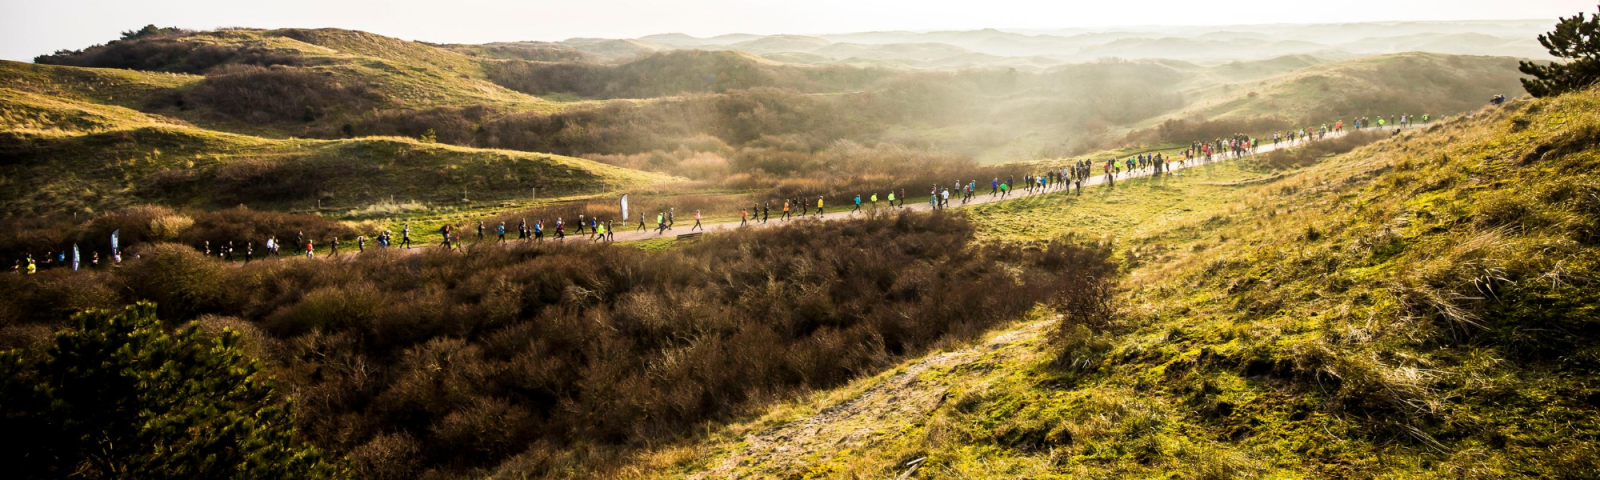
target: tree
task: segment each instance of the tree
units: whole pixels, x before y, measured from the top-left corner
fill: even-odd
[[[10,478],[328,478],[342,473],[323,460],[319,449],[295,441],[291,406],[275,399],[272,385],[239,347],[240,335],[230,330],[211,337],[192,325],[170,334],[162,327],[153,304],[142,302],[119,313],[100,309],[73,316],[74,326],[56,334],[52,345],[31,355],[21,350],[0,352],[0,432],[0,460]]]
[[[1539,41],[1554,56],[1568,61],[1551,63],[1543,65],[1526,61],[1521,62],[1520,71],[1536,78],[1521,80],[1525,88],[1534,97],[1552,96],[1583,89],[1600,81],[1600,14],[1590,17],[1580,13],[1573,17],[1560,19],[1554,30],[1538,37]]]
[[[138,30],[123,31],[121,34],[121,40],[131,40],[149,36],[180,32],[181,30],[176,27],[157,27],[152,24],[148,24]]]

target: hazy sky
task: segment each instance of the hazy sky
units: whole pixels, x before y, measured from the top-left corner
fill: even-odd
[[[263,27],[336,27],[362,30],[413,40],[472,43],[523,40],[557,40],[579,36],[629,38],[655,33],[680,32],[703,36],[731,33],[839,33],[878,30],[929,30],[993,28],[1033,29],[1138,25],[1194,25],[1345,22],[1395,20],[1548,19],[1596,10],[1596,0],[1380,0],[1294,1],[1276,0],[968,0],[679,0],[355,0],[152,0],[0,0],[0,59],[24,60],[59,49],[80,48],[114,39],[120,32],[147,24],[202,29],[230,26]]]

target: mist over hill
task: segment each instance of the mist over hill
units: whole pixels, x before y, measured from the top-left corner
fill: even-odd
[[[1001,58],[981,65],[1036,70],[1056,65],[1112,58],[1129,59],[1170,59],[1206,63],[1264,59],[1284,55],[1313,54],[1332,58],[1412,52],[1487,55],[1543,59],[1549,54],[1533,39],[1548,26],[1549,20],[1507,20],[1497,21],[1425,22],[1382,22],[1331,24],[1131,27],[1096,30],[1073,29],[1020,31],[993,29],[962,31],[883,31],[805,36],[789,35],[717,37],[703,39],[679,33],[649,35],[635,40],[663,49],[725,49],[762,55],[817,53],[843,63],[855,58],[896,60],[899,68],[931,69],[972,68],[975,64],[951,60],[971,52]],[[575,39],[561,42],[582,50],[591,40]],[[620,52],[607,58],[622,61],[628,55]]]

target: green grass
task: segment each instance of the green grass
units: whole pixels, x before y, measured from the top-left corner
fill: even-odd
[[[1167,229],[1180,222],[1204,217],[1226,209],[1229,198],[1251,181],[1270,177],[1274,174],[1244,167],[1238,162],[1222,162],[1178,171],[1179,175],[1160,178],[1145,177],[1116,182],[1114,187],[1102,185],[1086,187],[1081,194],[1060,192],[1008,201],[981,205],[973,208],[973,214],[980,228],[979,234],[985,238],[1007,240],[1045,240],[1070,235],[1086,240],[1096,240],[1143,236],[1149,232]]]
[[[1592,478],[1600,473],[1600,369],[1600,163],[1600,91],[1498,109],[1372,145],[1279,176],[1221,164],[1182,185],[1130,181],[1068,200],[1061,195],[977,207],[981,235],[997,240],[1032,240],[1067,234],[1095,239],[1113,236],[1126,270],[1119,319],[1102,329],[1064,325],[1034,354],[970,372],[950,372],[951,399],[927,418],[891,419],[864,446],[831,452],[797,477],[897,477],[911,459],[926,458],[919,475],[934,478]],[[726,447],[674,447],[641,458],[694,469],[698,457]],[[842,400],[836,396],[775,408],[774,412],[814,412]],[[710,435],[712,445],[737,441],[742,427]]]

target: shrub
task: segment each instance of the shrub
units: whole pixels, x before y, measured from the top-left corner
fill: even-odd
[[[237,348],[238,336],[230,333],[208,340],[193,326],[169,335],[156,318],[154,305],[140,304],[120,313],[93,311],[74,316],[75,327],[56,334],[54,343],[43,353],[0,352],[0,403],[6,406],[0,425],[8,432],[31,432],[24,436],[8,436],[1,454],[11,474],[21,478],[60,478],[65,476],[156,478],[325,478],[337,474],[314,447],[305,446],[295,438],[290,407],[277,401],[271,383],[264,379],[257,364]]]
[[[117,301],[156,298],[170,320],[226,315],[260,326],[279,373],[303,413],[299,428],[317,445],[353,458],[357,470],[381,477],[413,477],[429,470],[462,474],[498,466],[502,475],[542,475],[568,464],[563,449],[595,445],[612,454],[680,435],[689,427],[808,389],[833,386],[888,366],[935,345],[972,338],[1041,304],[1057,304],[1073,272],[1112,272],[1103,250],[1061,243],[1031,247],[974,244],[973,227],[963,215],[905,215],[851,221],[803,222],[794,226],[709,236],[696,243],[658,252],[577,242],[401,255],[378,251],[340,262],[284,261],[226,267],[185,247],[163,244],[145,248],[144,257],[95,279],[124,297]],[[48,322],[40,313],[14,308],[17,323]],[[536,440],[559,452],[530,457],[523,447]],[[27,305],[37,293],[24,288],[4,305]]]
[[[153,239],[159,241],[170,241],[178,239],[189,227],[193,226],[194,222],[192,218],[185,216],[176,214],[160,215],[152,219],[149,224],[149,231]]]

